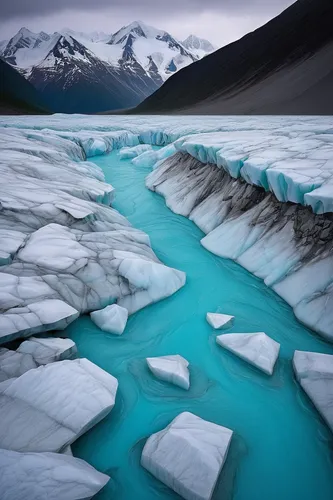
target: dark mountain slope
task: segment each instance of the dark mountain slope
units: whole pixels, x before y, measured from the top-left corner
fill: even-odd
[[[135,112],[148,113],[179,111],[190,113],[235,114],[333,114],[333,94],[331,89],[333,80],[333,0],[299,0],[273,20],[257,30],[180,71],[171,78],[157,91],[136,108]]]
[[[0,114],[25,114],[29,113],[38,114],[43,114],[48,112],[44,103],[38,92],[27,80],[8,64],[1,59],[0,60]]]

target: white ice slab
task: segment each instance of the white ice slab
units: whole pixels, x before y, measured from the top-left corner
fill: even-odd
[[[120,335],[124,332],[126,325],[128,317],[128,313],[127,309],[116,304],[113,304],[101,310],[92,312],[90,316],[93,322],[102,330],[109,333]]]
[[[215,329],[222,329],[227,328],[231,326],[234,319],[234,316],[224,314],[216,313],[207,313],[206,316],[207,322]]]
[[[333,431],[333,355],[324,354],[311,352],[295,351],[293,361],[293,365],[296,377],[301,386],[307,394],[332,431]]]
[[[229,429],[202,419],[188,412],[184,412],[175,418],[165,429],[152,435],[147,441],[142,452],[141,463],[149,472],[180,495],[187,500],[210,500],[220,473],[227,456],[233,432]]]
[[[256,333],[236,333],[220,335],[216,338],[216,342],[221,346],[225,348],[249,363],[263,371],[268,375],[272,375],[276,361],[278,357],[280,348],[281,345],[262,332],[258,332]]]
[[[30,354],[38,365],[43,365],[57,361],[61,361],[67,359],[71,359],[76,355],[77,351],[75,343],[69,338],[63,338],[53,337],[41,338],[31,337],[30,339],[21,343],[17,350],[20,353]]]
[[[166,356],[146,358],[147,364],[152,373],[158,378],[164,381],[172,383],[184,389],[188,390],[190,386],[190,374],[188,368],[189,363],[186,359],[179,355],[170,355]]]
[[[124,147],[120,149],[119,153],[120,159],[132,159],[148,151],[152,151],[152,146],[147,144],[141,144],[136,146],[130,147]]]
[[[102,419],[111,411],[114,406],[118,383],[114,377],[86,359],[75,359],[56,362],[30,370],[14,380],[0,395],[0,448],[9,449],[16,451],[33,451],[38,452],[47,451],[58,452],[65,448]]]
[[[106,475],[99,472],[83,460],[62,454],[50,453],[21,453],[0,449],[0,499],[6,500],[88,500],[96,494],[106,485],[110,478]]]

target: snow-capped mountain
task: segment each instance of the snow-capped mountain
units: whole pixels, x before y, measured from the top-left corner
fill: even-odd
[[[42,32],[34,33],[24,27],[0,49],[0,54],[3,59],[14,67],[23,75],[40,91],[48,104],[54,111],[71,112],[93,112],[117,109],[134,106],[159,88],[170,75],[200,58],[209,42],[189,36],[188,48],[168,33],[137,21],[123,27],[113,35],[100,32],[87,33],[79,32],[66,28],[52,34]]]
[[[210,53],[214,52],[216,49],[208,40],[201,38],[198,37],[192,34],[191,34],[182,42],[183,46],[194,54],[199,58],[201,58]]]

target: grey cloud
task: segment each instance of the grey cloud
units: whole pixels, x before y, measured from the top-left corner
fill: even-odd
[[[17,18],[29,18],[37,16],[43,16],[52,15],[65,10],[76,11],[104,11],[102,10],[129,12],[133,9],[136,12],[140,11],[142,20],[149,13],[167,13],[171,14],[188,12],[192,14],[195,12],[214,11],[234,15],[238,13],[241,15],[259,13],[268,15],[271,13],[276,13],[281,7],[281,11],[290,4],[292,0],[207,0],[203,2],[202,0],[140,0],[139,5],[137,0],[36,0],[2,0],[0,10],[1,21],[9,20]]]

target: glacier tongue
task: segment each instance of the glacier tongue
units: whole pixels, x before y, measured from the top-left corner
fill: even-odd
[[[87,500],[99,492],[109,481],[109,477],[99,472],[82,460],[67,455],[52,453],[21,453],[0,449],[0,496],[5,500],[73,500]]]

